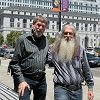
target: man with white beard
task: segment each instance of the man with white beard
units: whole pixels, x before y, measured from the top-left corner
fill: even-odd
[[[93,100],[94,95],[93,92],[93,88],[94,84],[92,72],[91,73],[90,67],[88,63],[85,50],[81,47],[80,48],[79,39],[76,33],[75,27],[71,24],[65,24],[62,29],[62,30],[57,36],[55,42],[54,42],[52,47],[50,47],[48,54],[48,58],[49,64],[52,64],[53,62],[54,68],[54,80],[53,78],[54,84],[54,100],[82,100],[82,94],[83,96],[82,89],[82,82],[85,80],[87,84],[88,88],[88,100]]]

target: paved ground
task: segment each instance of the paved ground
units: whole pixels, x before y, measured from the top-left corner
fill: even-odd
[[[7,73],[7,68],[9,61],[10,60],[6,60],[2,59],[0,69],[0,82],[2,82],[8,86],[12,88],[13,88],[13,81],[11,76],[9,75],[7,75],[6,71]],[[52,82],[53,76],[53,69],[48,69],[48,67],[46,68],[47,82],[48,86],[47,95],[47,99],[45,100],[54,100],[53,93],[53,80]],[[95,84],[94,89],[94,100],[100,100],[100,78],[96,77],[94,77]],[[87,86],[83,86],[83,100],[87,100]],[[31,97],[32,99],[32,96]]]

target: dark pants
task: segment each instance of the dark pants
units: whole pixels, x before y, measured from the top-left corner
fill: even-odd
[[[32,91],[33,89],[33,93],[34,97],[33,95],[33,100],[45,100],[46,98],[46,94],[47,88],[46,79],[44,76],[44,79],[40,81],[36,81],[35,79],[35,81],[31,79],[27,78],[25,78],[26,82],[29,84],[30,88],[30,90],[26,89],[24,93],[24,96],[19,97],[19,100],[30,100],[31,89]],[[17,86],[15,81],[14,83],[15,83],[15,90],[17,90],[16,87],[18,87],[18,84]]]
[[[82,100],[82,89],[81,89],[74,91],[70,90],[65,87],[58,85],[56,86],[54,86],[54,100]]]

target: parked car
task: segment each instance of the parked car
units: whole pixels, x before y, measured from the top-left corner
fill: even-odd
[[[100,57],[98,57],[93,54],[87,53],[87,57],[90,67],[99,67],[100,65]]]
[[[5,48],[0,47],[0,57],[4,57],[5,53],[6,49],[5,51]]]
[[[6,49],[6,54],[5,52],[4,58],[12,59],[14,53],[14,49]]]
[[[86,49],[87,53],[94,54],[94,48],[93,47],[89,47]]]

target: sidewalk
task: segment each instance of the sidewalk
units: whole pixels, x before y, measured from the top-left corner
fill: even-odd
[[[7,68],[9,61],[5,60],[2,60],[0,68],[0,82],[1,82],[12,88],[13,88],[13,81],[11,76],[9,75],[7,75]],[[47,91],[47,99],[45,100],[54,100],[53,93],[54,95],[53,86],[53,69],[46,68],[46,73],[47,79],[46,77],[47,80],[47,84],[48,86]],[[100,78],[96,77],[94,77],[95,86],[94,87],[94,100],[100,100]],[[83,86],[83,100],[87,100],[87,93],[88,89],[87,91],[87,86]],[[31,97],[32,99],[32,96]]]

